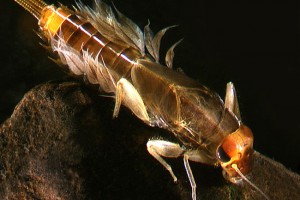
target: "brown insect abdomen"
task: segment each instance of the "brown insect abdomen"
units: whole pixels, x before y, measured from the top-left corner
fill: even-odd
[[[64,40],[67,44],[77,51],[80,52],[86,51],[94,58],[98,57],[99,62],[104,62],[105,66],[113,70],[121,77],[126,77],[128,76],[133,64],[133,61],[142,56],[138,51],[125,45],[121,45],[109,40],[105,37],[93,27],[91,23],[87,22],[84,22],[75,15],[70,15],[61,25],[60,30],[56,33],[55,37],[59,37]]]

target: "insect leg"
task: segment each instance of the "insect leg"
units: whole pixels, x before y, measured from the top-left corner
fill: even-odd
[[[176,158],[180,156],[184,153],[184,149],[181,148],[179,144],[163,140],[149,140],[147,143],[147,149],[150,154],[157,160],[168,170],[174,181],[175,182],[177,182],[177,178],[173,172],[172,168],[171,167],[162,157]]]
[[[189,157],[185,152],[184,157],[184,165],[189,179],[191,187],[192,187],[192,199],[195,200],[196,200],[196,183],[191,169],[188,161]]]
[[[230,83],[227,83],[226,91],[225,102],[225,108],[226,108],[231,112],[241,121],[241,118],[239,108],[236,92],[235,88],[232,82],[228,82]]]
[[[122,102],[127,107],[139,118],[145,122],[149,123],[150,120],[145,106],[143,101],[139,93],[138,92],[130,82],[124,78],[122,78],[117,82],[116,95],[116,99],[115,106],[113,114],[113,117],[117,117],[119,113],[120,107]]]

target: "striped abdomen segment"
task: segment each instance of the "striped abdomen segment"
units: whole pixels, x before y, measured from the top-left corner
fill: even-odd
[[[72,14],[64,18],[61,24],[54,37],[62,39],[68,45],[78,52],[82,53],[85,51],[89,53],[93,58],[98,58],[99,62],[104,62],[105,66],[115,71],[117,76],[122,77],[127,77],[130,75],[130,71],[134,63],[134,59],[135,60],[142,56],[138,51],[125,45],[121,45],[117,44],[103,36],[100,31],[93,27],[91,23],[83,20],[76,15]]]

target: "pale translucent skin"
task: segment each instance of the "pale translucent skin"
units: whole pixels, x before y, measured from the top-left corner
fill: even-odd
[[[98,84],[104,92],[115,93],[116,101],[113,117],[117,117],[122,103],[139,118],[151,126],[157,126],[169,130],[178,140],[178,144],[162,140],[150,140],[147,144],[148,151],[153,156],[168,170],[175,181],[177,180],[171,168],[162,157],[169,157],[176,158],[183,155],[184,164],[192,187],[192,197],[196,200],[196,185],[188,160],[213,165],[221,164],[224,170],[224,176],[234,183],[238,175],[232,166],[236,167],[243,173],[249,173],[251,160],[253,139],[250,129],[242,125],[235,90],[232,83],[228,83],[226,91],[225,105],[219,96],[214,92],[183,74],[171,69],[174,54],[173,50],[177,43],[170,48],[166,55],[166,67],[158,63],[160,40],[168,28],[162,30],[154,36],[148,24],[145,28],[144,34],[137,25],[116,10],[118,17],[116,18],[110,7],[100,1],[96,2],[95,10],[78,3],[78,10],[72,11],[64,7],[57,8],[53,6],[48,6],[40,0],[15,0],[38,19],[42,33],[51,46],[53,51],[58,54],[61,62],[66,65],[73,74],[86,77],[91,84]]]

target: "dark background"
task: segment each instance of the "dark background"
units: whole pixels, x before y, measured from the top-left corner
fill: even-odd
[[[176,2],[172,0],[114,0],[114,4],[120,11],[142,27],[147,24],[147,20],[150,19],[152,28],[155,32],[164,27],[176,24],[180,26],[167,32],[162,42],[162,54],[166,51],[168,47],[178,40],[184,38],[183,42],[175,49],[174,67],[181,67],[186,74],[215,90],[224,98],[226,83],[232,81],[236,88],[243,120],[253,131],[255,138],[254,148],[263,154],[280,162],[293,171],[300,173],[300,104],[299,93],[300,89],[299,42],[299,26],[298,3],[286,1],[278,3],[273,1],[230,1],[223,3],[219,3],[208,0],[189,0]],[[68,77],[48,57],[49,53],[39,45],[40,40],[33,30],[37,30],[37,21],[12,0],[0,0],[0,40],[1,44],[0,63],[0,85],[1,89],[0,108],[0,121],[2,122],[9,117],[16,105],[25,93],[38,84],[51,80],[60,80]],[[59,0],[67,6],[74,5],[74,0]],[[85,2],[90,5],[90,1]]]

